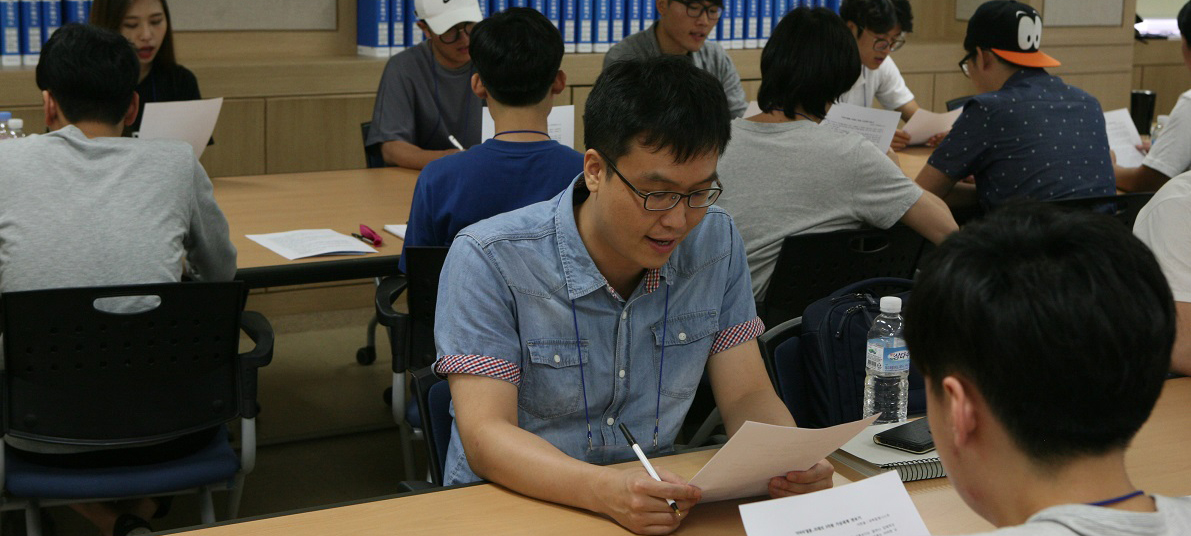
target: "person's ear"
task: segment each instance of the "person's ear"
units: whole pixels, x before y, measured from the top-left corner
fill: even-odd
[[[851,21],[846,21],[846,25],[851,33],[855,35],[858,40],[863,31],[853,22]]]
[[[566,83],[567,79],[565,72],[563,70],[559,70],[553,83],[552,83],[550,91],[552,95],[557,95],[561,93],[566,89],[567,85]]]
[[[416,21],[416,26],[423,31],[426,40],[431,40],[435,35],[428,26],[423,20]]]
[[[601,175],[606,173],[604,161],[600,156],[595,149],[588,149],[584,154],[584,179],[587,189],[593,194],[598,191],[601,182]]]
[[[140,98],[138,93],[134,91],[132,100],[131,100],[129,108],[126,113],[123,123],[126,127],[132,125],[135,121],[138,115]]]
[[[659,20],[665,14],[670,0],[655,0],[655,7],[658,14]]]
[[[972,384],[956,376],[946,376],[941,383],[941,395],[944,399],[946,409],[948,413],[951,436],[957,449],[961,449],[972,442],[978,433],[981,422],[976,393]]]
[[[472,91],[478,98],[486,100],[490,97],[478,73],[472,75],[470,82]]]
[[[58,113],[59,115],[58,105],[48,90],[43,90],[41,94],[43,102],[44,121],[50,131],[59,129],[58,120]]]

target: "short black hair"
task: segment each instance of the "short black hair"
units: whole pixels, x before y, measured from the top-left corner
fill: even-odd
[[[913,32],[913,15],[909,0],[843,0],[840,6],[839,14],[844,21],[854,23],[860,31],[867,29],[875,33],[882,34],[891,30],[896,26],[900,26],[903,32]]]
[[[1124,448],[1148,417],[1160,393],[1169,365],[1176,324],[1173,296],[1153,254],[1125,225],[1092,211],[1066,211],[1040,203],[1007,206],[952,235],[927,257],[905,311],[905,336],[913,362],[936,390],[945,376],[956,374],[971,380],[1016,444],[1042,469],[1056,469],[1076,457],[1101,455]]]
[[[67,24],[56,31],[43,46],[36,70],[36,82],[40,90],[49,92],[57,103],[66,119],[72,123],[83,121],[97,121],[107,124],[120,124],[129,110],[138,81],[140,65],[131,43],[118,33],[96,26],[77,24]]]
[[[564,45],[560,32],[546,17],[534,9],[513,6],[476,24],[470,39],[470,56],[483,83],[491,98],[502,104],[510,106],[529,106],[541,102],[547,95],[559,71],[564,51]]]
[[[799,105],[809,114],[821,117],[826,115],[827,106],[836,101],[855,84],[861,73],[861,66],[856,42],[840,17],[826,7],[813,9],[802,7],[788,12],[774,29],[762,52],[760,64],[762,80],[758,95],[759,108],[767,113],[781,108],[788,118],[794,118],[795,108]]]
[[[711,153],[722,155],[729,141],[731,116],[725,92],[718,79],[683,57],[664,55],[656,57],[615,62],[608,66],[598,77],[587,100],[583,116],[586,148],[597,150],[613,161],[628,153],[633,143],[638,143],[654,151],[672,151],[676,162],[683,163],[695,157]]]
[[[1183,38],[1187,40],[1191,40],[1191,1],[1189,1],[1181,8],[1177,16],[1177,22],[1180,33]]]

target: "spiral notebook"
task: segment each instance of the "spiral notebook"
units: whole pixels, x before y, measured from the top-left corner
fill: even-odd
[[[897,426],[904,423],[870,426],[845,444],[829,457],[832,462],[844,465],[866,477],[889,471],[896,471],[903,482],[943,477],[947,475],[935,451],[918,455],[879,445],[873,442],[873,436],[877,433]]]

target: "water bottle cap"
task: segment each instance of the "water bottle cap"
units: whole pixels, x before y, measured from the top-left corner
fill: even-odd
[[[883,313],[901,313],[902,302],[901,298],[893,296],[885,296],[880,299],[880,311]]]
[[[12,130],[23,130],[23,120],[18,118],[13,118],[7,121],[11,131]]]
[[[11,112],[0,112],[0,122],[5,122],[9,121],[12,117],[12,116]]]

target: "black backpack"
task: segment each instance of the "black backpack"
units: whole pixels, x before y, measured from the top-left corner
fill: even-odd
[[[800,427],[813,428],[826,427],[861,419],[867,334],[879,310],[880,296],[897,296],[907,303],[913,281],[899,278],[874,278],[849,285],[809,305],[803,313],[801,335],[779,345],[775,352],[775,370],[783,397]],[[911,367],[909,414],[925,412],[925,391],[921,375]]]

